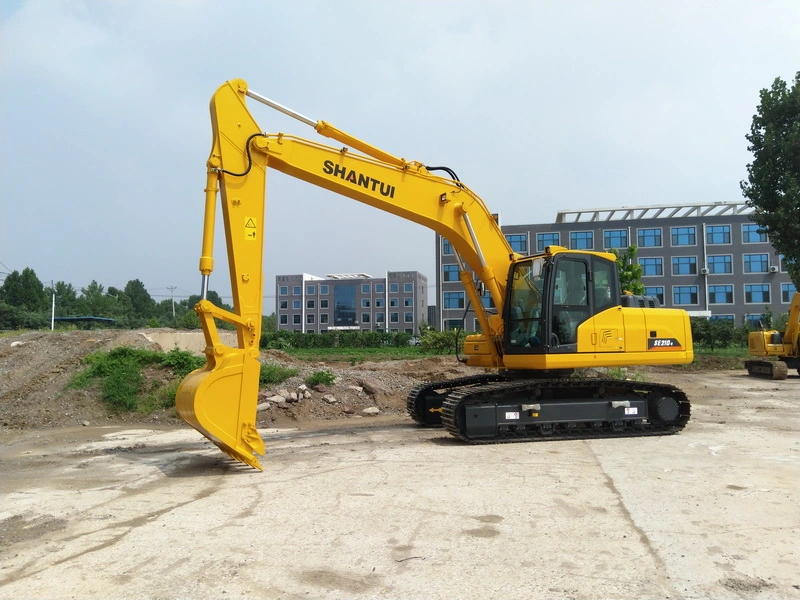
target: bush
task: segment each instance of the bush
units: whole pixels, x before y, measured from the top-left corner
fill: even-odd
[[[458,347],[459,341],[463,342],[463,338],[459,339],[459,330],[436,331],[432,329],[428,329],[423,331],[420,337],[420,344],[423,351],[426,352],[442,354],[460,352],[460,348]]]
[[[114,409],[147,413],[158,408],[167,408],[175,405],[175,396],[179,380],[192,371],[205,365],[205,358],[188,352],[175,349],[166,353],[131,348],[123,346],[107,352],[94,353],[86,357],[83,362],[88,365],[87,369],[75,377],[70,383],[70,388],[84,388],[94,379],[100,380],[101,398]],[[165,385],[152,390],[145,390],[144,368],[151,365],[159,368],[168,369],[178,378]]]
[[[288,368],[273,364],[267,364],[261,363],[259,382],[262,385],[272,385],[280,383],[297,374],[300,370],[296,369]]]
[[[305,378],[305,383],[310,386],[321,384],[326,385],[331,385],[335,382],[335,377],[334,373],[329,370],[321,370],[313,373]]]
[[[161,363],[162,365],[171,369],[177,377],[183,378],[191,372],[202,367],[206,364],[206,357],[200,356],[175,348],[164,354]]]

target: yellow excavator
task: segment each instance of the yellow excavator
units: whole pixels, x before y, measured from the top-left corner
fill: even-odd
[[[778,380],[787,379],[789,368],[796,369],[800,375],[800,292],[795,292],[790,305],[786,329],[782,332],[775,330],[765,330],[755,331],[748,334],[748,353],[751,358],[745,361],[745,367],[749,375],[755,377]]]
[[[675,386],[624,380],[565,376],[578,368],[690,363],[693,357],[690,323],[686,311],[659,307],[656,298],[620,293],[616,259],[612,253],[569,250],[553,245],[537,256],[524,256],[513,251],[488,207],[446,167],[434,167],[397,157],[321,121],[312,120],[249,89],[245,80],[235,79],[220,86],[210,101],[213,143],[207,166],[204,224],[200,262],[202,300],[195,306],[206,339],[206,366],[189,374],[179,385],[176,402],[181,417],[230,456],[260,470],[264,444],[255,423],[260,368],[259,349],[262,308],[263,248],[266,175],[270,168],[430,228],[449,241],[459,261],[460,277],[482,332],[466,336],[462,353],[467,364],[478,368],[474,376],[423,384],[409,394],[407,402],[410,417],[420,425],[445,427],[453,436],[469,443],[492,443],[564,437],[645,435],[675,433],[689,421],[690,405],[686,395]],[[207,300],[218,194],[221,200],[234,309],[226,311]],[[333,147],[291,135],[262,131],[247,108],[248,98],[295,118],[340,145]],[[238,347],[223,345],[214,320],[232,323],[237,330]],[[494,308],[485,308],[483,296],[488,295]]]

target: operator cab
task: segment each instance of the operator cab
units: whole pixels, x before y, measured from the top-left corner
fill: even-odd
[[[561,251],[552,252],[549,247],[545,254],[516,261],[510,268],[504,314],[505,327],[504,350],[508,354],[577,353],[577,334],[580,324],[597,314],[620,305],[620,296],[616,262],[592,253]]]

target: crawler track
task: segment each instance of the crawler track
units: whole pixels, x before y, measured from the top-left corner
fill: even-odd
[[[776,361],[763,359],[753,359],[745,361],[745,366],[750,376],[766,379],[777,380],[782,380],[788,378],[788,366],[786,362],[780,360]]]
[[[505,380],[506,378],[498,374],[482,374],[423,384],[410,391],[407,400],[407,410],[412,419],[418,424],[431,427],[438,427],[442,426],[441,414],[443,401],[447,394],[458,388],[468,388]]]
[[[419,387],[415,399],[427,393],[430,399],[442,401],[441,422],[451,435],[469,443],[479,444],[562,439],[656,435],[673,434],[684,428],[690,417],[690,402],[680,389],[670,385],[612,380],[584,379],[506,380],[499,376],[488,382],[481,376],[455,380],[446,388],[437,383]],[[409,396],[409,413],[412,409],[412,400]],[[429,394],[436,389],[436,398]]]

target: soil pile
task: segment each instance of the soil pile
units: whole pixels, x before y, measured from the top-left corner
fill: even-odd
[[[89,354],[122,346],[155,350],[171,350],[152,340],[170,340],[169,330],[160,329],[157,336],[150,330],[132,331],[110,330],[55,332],[38,331],[0,337],[0,424],[3,430],[21,430],[80,425],[107,425],[141,423],[183,424],[174,409],[157,411],[149,415],[115,412],[102,402],[98,386],[80,390],[68,388],[70,380],[85,367],[81,361]],[[411,389],[422,382],[457,377],[475,372],[452,357],[433,357],[416,360],[402,360],[357,363],[309,363],[295,359],[283,352],[271,350],[262,352],[261,361],[297,369],[299,373],[280,384],[263,388],[259,396],[258,427],[290,425],[299,426],[308,421],[405,414],[406,396]],[[303,387],[306,376],[321,370],[330,370],[336,381],[330,386]],[[174,339],[178,339],[181,332],[175,332]],[[278,395],[285,398],[283,402],[277,400]]]

